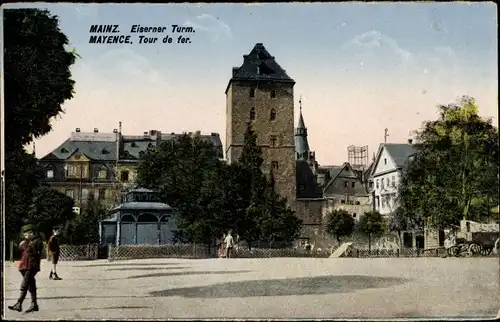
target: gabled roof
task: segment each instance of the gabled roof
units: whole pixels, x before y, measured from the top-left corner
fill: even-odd
[[[324,196],[321,189],[317,183],[315,176],[306,160],[296,160],[296,180],[297,198],[320,198]],[[301,189],[302,186],[305,189]]]
[[[388,143],[380,144],[375,161],[371,170],[371,174],[373,174],[380,160],[381,154],[384,148],[392,159],[394,163],[398,169],[404,168],[409,157],[417,152],[415,145],[411,144],[402,144]]]
[[[293,79],[287,75],[285,70],[278,64],[273,56],[271,56],[262,43],[257,43],[249,54],[243,56],[244,60],[243,64],[239,67],[233,67],[233,74],[227,88],[229,88],[229,84],[233,81],[238,80],[272,80],[282,82],[296,83]]]
[[[354,170],[352,166],[347,162],[346,162],[341,166],[334,166],[330,168],[329,167],[330,173],[330,179],[329,181],[325,186],[323,190],[325,190],[329,188],[329,186],[333,184],[341,173],[345,170],[343,169],[349,168],[352,170]]]
[[[42,158],[41,160],[52,160],[56,159],[61,160],[65,160],[75,153],[77,150],[92,160],[103,161],[109,161],[116,160],[116,142],[96,141],[73,141],[69,138],[51,152]]]

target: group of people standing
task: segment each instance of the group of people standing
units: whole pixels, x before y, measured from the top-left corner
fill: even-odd
[[[238,244],[239,236],[236,236],[236,241],[233,237],[230,229],[227,234],[223,234],[219,244],[219,257],[222,258],[231,258],[233,251]]]
[[[22,236],[19,246],[21,253],[21,258],[19,262],[18,268],[22,276],[22,280],[20,290],[20,295],[17,302],[13,305],[7,307],[11,310],[21,312],[23,303],[29,291],[32,301],[31,306],[24,312],[29,313],[39,311],[39,307],[37,301],[37,296],[36,275],[40,270],[42,256],[44,247],[42,239],[39,233],[37,233],[33,225],[24,225],[21,230]],[[49,279],[54,280],[62,280],[57,274],[56,267],[58,262],[60,251],[58,239],[59,233],[59,229],[54,229],[53,234],[50,238],[47,244],[48,252],[48,259],[52,261],[52,267],[50,272]]]

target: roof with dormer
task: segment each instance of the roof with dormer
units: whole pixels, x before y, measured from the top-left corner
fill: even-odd
[[[226,89],[226,93],[232,81],[241,80],[250,80],[263,81],[270,80],[282,82],[296,83],[277,62],[274,57],[268,52],[262,43],[257,43],[248,55],[243,56],[244,60],[242,65],[239,67],[233,67],[233,73]]]

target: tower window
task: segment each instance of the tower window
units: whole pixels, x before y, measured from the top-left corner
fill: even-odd
[[[352,184],[351,187],[354,188],[355,188],[355,182],[350,183]]]
[[[250,90],[250,96],[251,98],[255,97],[255,90],[256,89],[252,88]]]
[[[276,146],[276,143],[277,139],[276,135],[271,135],[271,139],[270,137],[271,142],[271,146],[274,146],[272,147]]]
[[[271,164],[271,166],[273,170],[277,170],[278,168],[278,162],[276,161],[272,161]]]
[[[276,96],[276,92],[277,91],[273,90],[271,92],[271,98],[275,98]]]
[[[348,183],[346,180],[344,183],[344,187],[348,187]]]
[[[250,120],[255,120],[255,109],[253,106],[250,110]]]
[[[270,116],[270,120],[273,121],[276,119],[276,111],[273,107],[273,109],[271,109]]]

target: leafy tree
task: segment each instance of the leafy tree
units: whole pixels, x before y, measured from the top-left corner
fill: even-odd
[[[33,189],[37,188],[36,160],[22,148],[34,139],[44,135],[51,131],[51,119],[61,113],[64,101],[72,98],[74,82],[71,78],[70,68],[77,55],[74,51],[67,51],[68,40],[58,27],[58,19],[45,10],[31,9],[7,9],[3,11],[4,21],[4,74],[5,134],[5,153],[6,221],[7,235],[12,236],[18,232],[22,224],[27,218],[27,205],[31,203]]]
[[[478,107],[474,99],[464,96],[457,104],[439,105],[440,116],[438,120],[426,122],[418,134],[417,152],[404,175],[402,184],[400,188],[400,203],[404,210],[414,218],[419,219],[436,228],[445,228],[451,225],[457,225],[461,219],[483,220],[489,209],[493,206],[498,204],[498,152],[499,148],[498,129],[492,125],[491,120],[485,120],[478,115]]]
[[[371,211],[366,213],[361,216],[359,223],[359,230],[368,237],[369,245],[369,249],[371,252],[371,244],[372,236],[376,238],[382,236],[385,231],[386,225],[385,221],[381,214],[375,211]]]
[[[50,236],[54,227],[64,225],[74,218],[75,215],[73,211],[74,201],[73,199],[58,191],[46,186],[42,186],[34,190],[33,202],[28,212],[27,220],[37,226],[38,230],[46,236]]]
[[[241,156],[240,155],[239,163],[245,166],[255,169],[260,169],[263,163],[263,160],[261,148],[257,144],[257,134],[253,131],[252,126],[249,121],[247,127],[244,137],[244,144]]]
[[[170,142],[165,142],[156,149],[148,151],[138,168],[137,184],[141,186],[159,191],[163,201],[167,203],[179,211],[181,215],[178,235],[189,241],[203,241],[208,243],[214,232],[212,227],[217,222],[216,217],[221,212],[220,206],[223,202],[221,194],[224,189],[220,183],[219,178],[224,172],[224,166],[218,158],[213,144],[202,140],[199,136],[192,137],[188,135],[183,135]]]
[[[272,243],[279,242],[290,243],[298,237],[300,233],[302,222],[288,206],[286,198],[279,196],[275,190],[275,182],[273,173],[271,172],[269,181],[266,187],[266,192],[263,205],[262,206],[261,218],[258,223],[260,227],[261,239]]]
[[[351,236],[354,230],[355,225],[355,221],[353,217],[345,210],[341,209],[337,209],[332,211],[328,214],[327,225],[327,231],[331,236],[336,238],[340,245],[341,238]]]
[[[106,215],[106,210],[98,201],[90,199],[83,208],[81,213],[72,219],[67,226],[62,237],[62,242],[63,242],[75,245],[82,245],[95,243],[99,243],[99,224],[100,220],[104,219]]]

